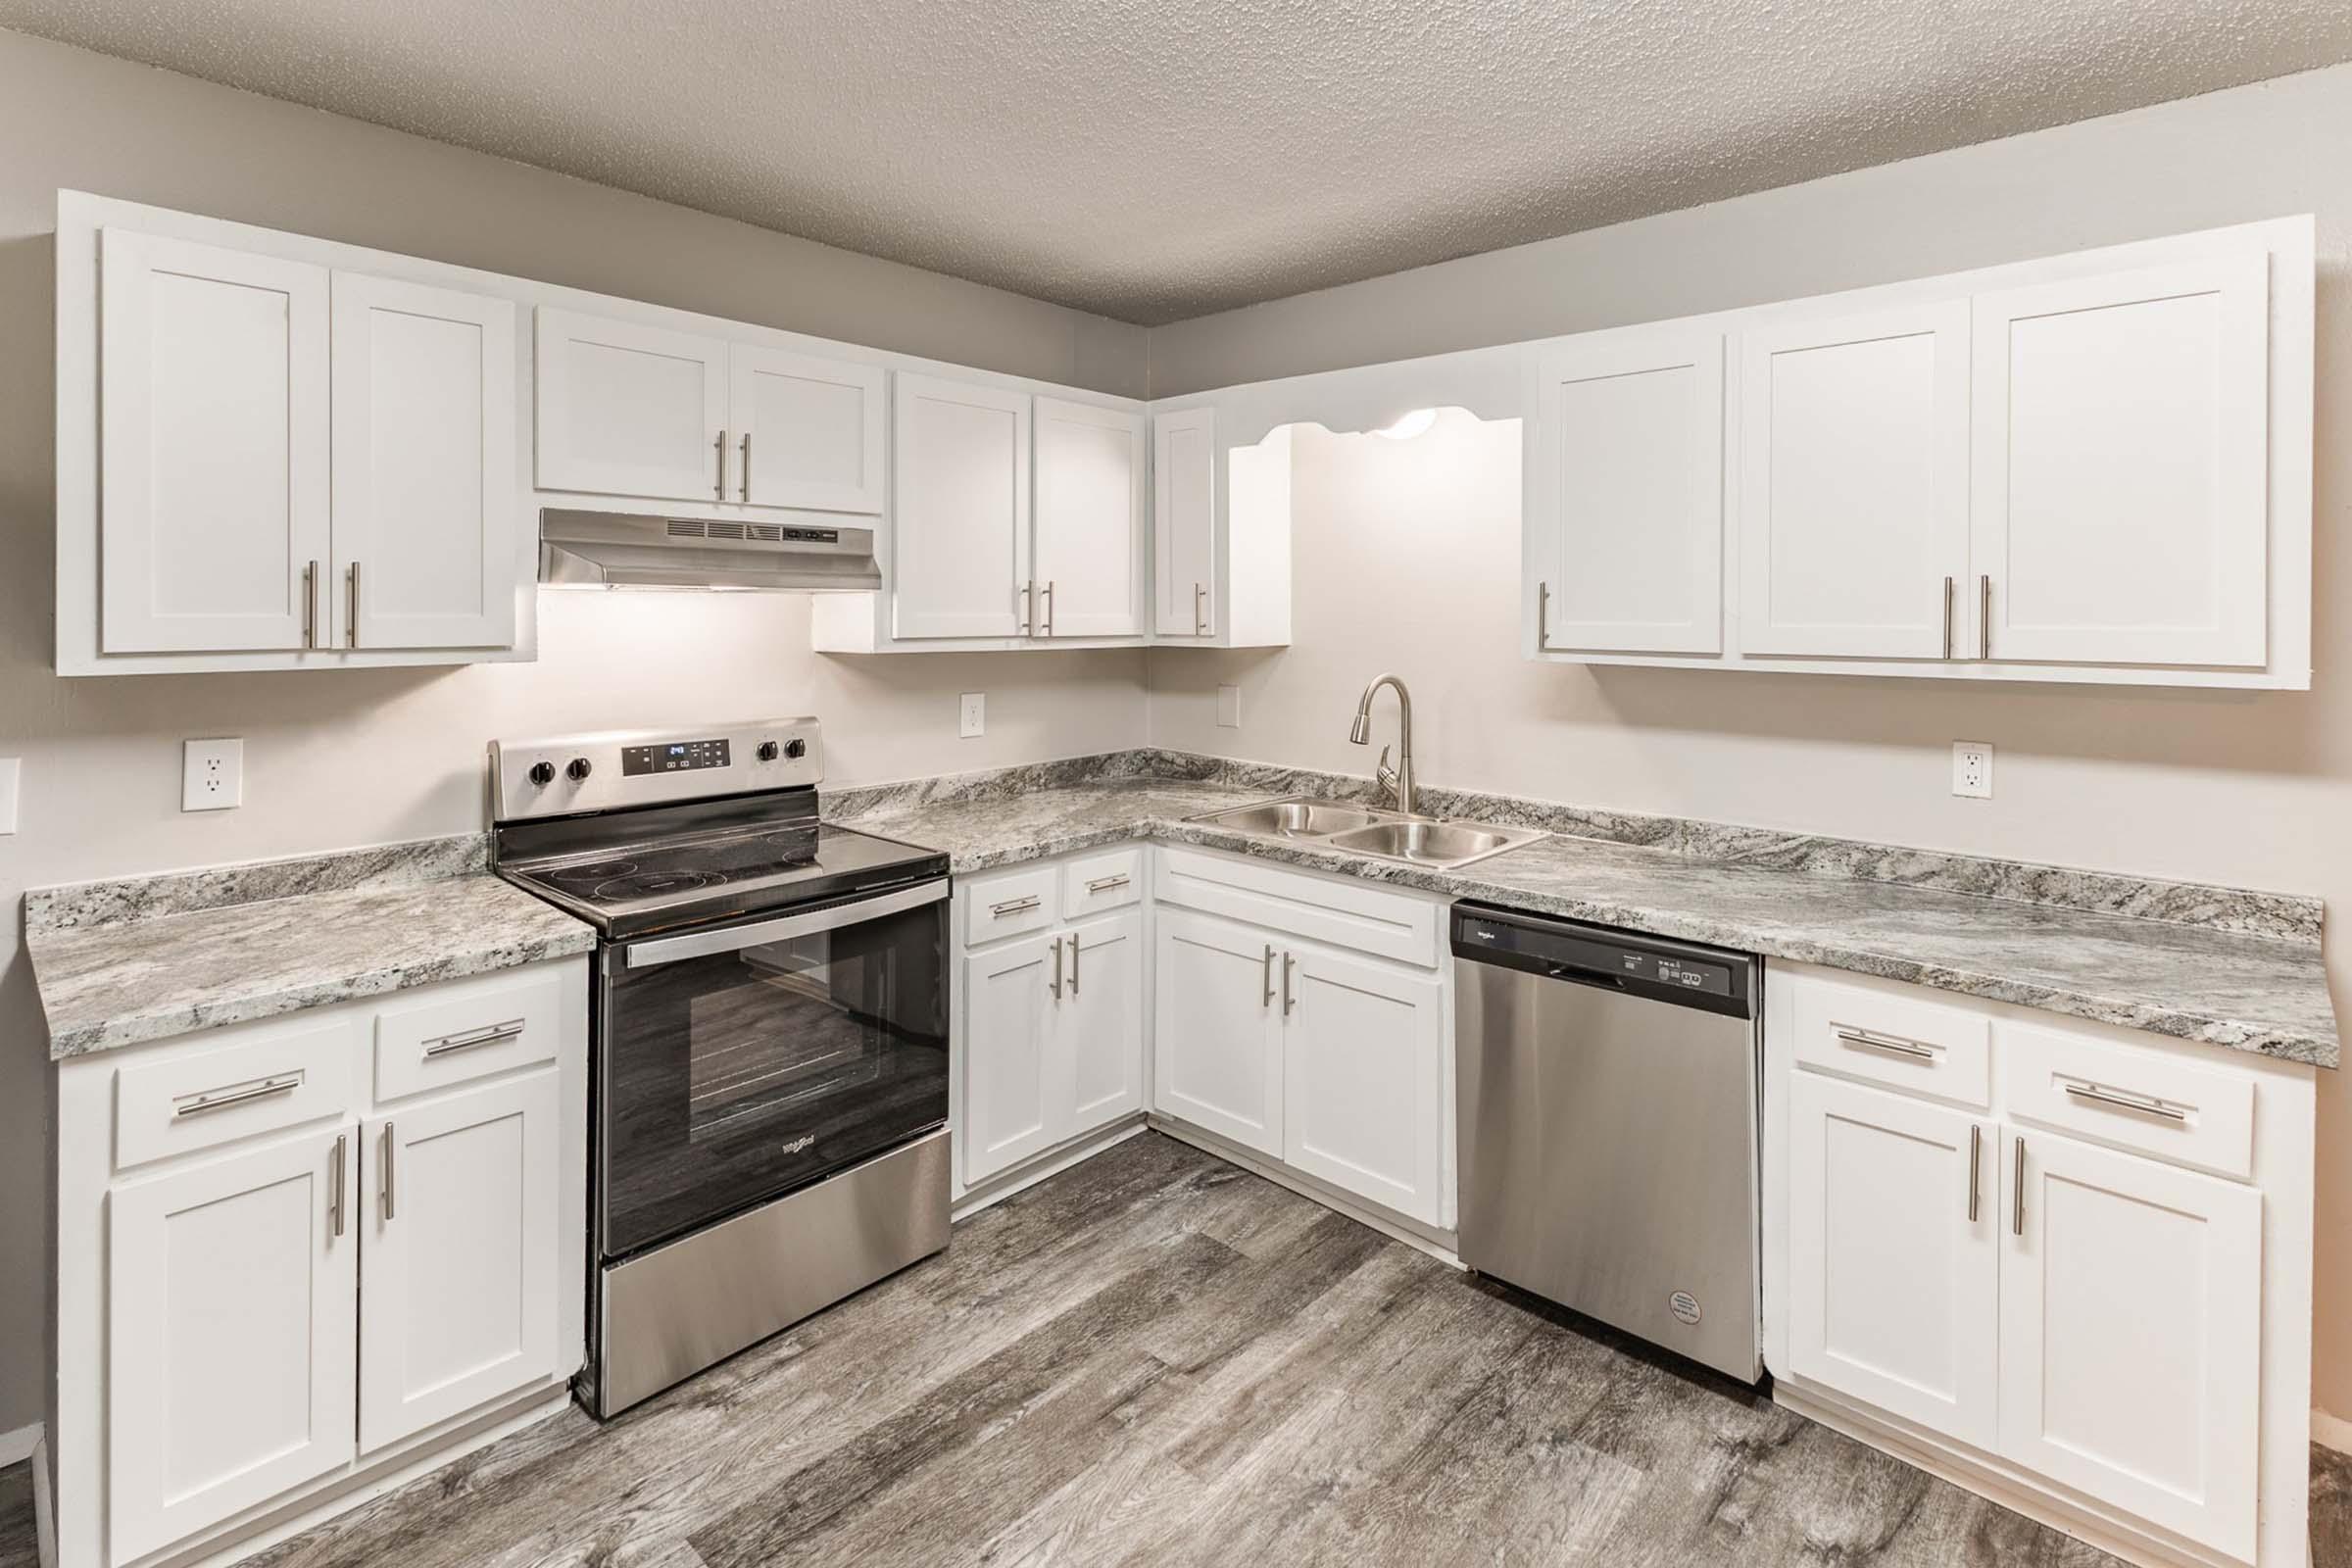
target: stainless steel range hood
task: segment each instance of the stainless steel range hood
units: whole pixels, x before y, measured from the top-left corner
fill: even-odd
[[[751,520],[712,520],[552,508],[541,511],[540,582],[564,587],[735,588],[779,591],[873,591],[882,586],[871,526]]]

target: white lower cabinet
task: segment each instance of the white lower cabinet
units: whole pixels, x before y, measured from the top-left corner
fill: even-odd
[[[960,1132],[963,1180],[969,1186],[1023,1161],[1056,1143],[1053,1054],[1054,966],[1061,961],[1062,938],[1059,933],[998,944],[962,958],[964,1087]]]
[[[1228,919],[1190,910],[1161,910],[1155,944],[1154,1107],[1262,1153],[1282,1158],[1285,1077],[1280,1047],[1282,1023],[1274,975],[1281,952],[1268,933]]]
[[[2138,1560],[2299,1567],[2307,1561],[2313,1068],[1940,997],[1931,1011],[1909,987],[1817,974],[1792,964],[1774,971],[1766,1053],[1780,1115],[1767,1123],[1767,1254],[1768,1362],[1799,1407],[1825,1392],[1868,1433],[1882,1416],[1898,1452],[1924,1442],[1997,1489],[1993,1495]],[[1881,1048],[1850,1060],[1818,1049],[1819,1020],[1832,1017]],[[1983,1103],[1986,1038],[1995,1092]],[[1897,1089],[1886,1062],[1918,1071]]]
[[[1441,979],[1373,960],[1300,948],[1283,957],[1292,966],[1285,993],[1288,1011],[1284,1033],[1284,1159],[1292,1166],[1394,1209],[1435,1222],[1439,1209],[1443,1070],[1449,1038]]]
[[[353,1456],[355,1308],[361,1242],[350,1204],[358,1131],[346,1121],[119,1186],[109,1201],[107,1422],[112,1561],[137,1558],[338,1468]]]
[[[1074,1131],[1090,1130],[1144,1109],[1146,939],[1143,912],[1133,909],[1125,913],[1073,927],[1068,936],[1071,971],[1058,1029],[1070,1054]]]

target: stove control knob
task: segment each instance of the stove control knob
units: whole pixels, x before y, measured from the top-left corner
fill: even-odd
[[[774,761],[779,754],[778,745],[774,740],[760,742],[757,749],[757,757],[760,761],[765,762]]]
[[[566,776],[574,782],[583,781],[588,778],[592,770],[590,760],[583,757],[576,757],[567,763],[565,770]]]
[[[529,768],[527,776],[533,785],[544,788],[554,780],[556,769],[552,761],[542,760],[535,763]]]
[[[785,744],[785,754],[788,758],[796,760],[804,758],[807,754],[808,749],[807,742],[800,738],[793,738]]]

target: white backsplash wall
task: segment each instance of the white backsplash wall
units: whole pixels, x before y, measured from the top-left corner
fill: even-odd
[[[810,654],[808,600],[784,595],[543,594],[537,663],[410,670],[60,679],[52,674],[52,247],[55,190],[63,185],[1116,392],[1141,393],[1146,369],[1142,329],[655,203],[514,164],[0,30],[0,756],[24,759],[21,831],[0,839],[0,1437],[42,1418],[47,1074],[43,1023],[19,938],[24,886],[476,830],[484,826],[483,745],[495,736],[813,711],[825,720],[830,777],[849,783],[1031,760],[1141,743],[1145,728],[1140,651],[848,660]],[[244,806],[232,811],[179,812],[180,741],[209,735],[244,738]],[[957,693],[987,692],[987,736],[957,740]]]

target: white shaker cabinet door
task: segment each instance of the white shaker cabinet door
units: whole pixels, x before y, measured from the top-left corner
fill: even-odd
[[[959,960],[963,1101],[959,1141],[963,1182],[971,1187],[1055,1144],[1067,1122],[1068,1071],[1058,1059],[1055,1017],[1067,957],[1061,936],[1040,935],[979,949]]]
[[[1031,396],[1025,393],[901,372],[895,377],[893,571],[895,633],[901,639],[1020,636],[1031,632],[1035,611],[1027,586],[1030,578]]]
[[[1440,1169],[1444,1058],[1449,1032],[1440,977],[1312,949],[1293,949],[1279,955],[1281,1003],[1287,1013],[1283,1055],[1286,1076],[1284,1158],[1290,1165],[1377,1203],[1435,1225],[1441,1219]]]
[[[1740,335],[1740,457],[1738,495],[1740,576],[1739,645],[1744,654],[1936,660],[1965,654],[1956,624],[1969,549],[1969,306],[1957,300],[1758,329]]]
[[[1143,914],[1132,910],[1076,927],[1067,935],[1070,972],[1056,1026],[1065,1043],[1060,1054],[1069,1061],[1073,1079],[1070,1136],[1086,1132],[1141,1110],[1144,1103],[1144,1022],[1146,959]]]
[[[2012,1461],[2244,1562],[2256,1549],[2262,1337],[2262,1195],[2253,1189],[2051,1135],[2013,1133],[2004,1152],[2001,1286],[2000,1452]]]
[[[1262,931],[1194,911],[1162,908],[1155,918],[1154,1108],[1278,1159],[1284,1154],[1282,1031],[1276,989],[1281,949]]]
[[[1180,638],[1214,635],[1218,622],[1215,537],[1215,451],[1213,410],[1191,409],[1154,416],[1152,535],[1154,541],[1152,630],[1155,636]]]
[[[1958,1111],[1799,1070],[1791,1075],[1788,1116],[1788,1319],[1791,1371],[1910,1421],[1989,1450],[1998,1431],[1999,1258],[1996,1224],[1998,1130]]]
[[[1979,295],[1975,302],[1974,541],[1977,610],[1990,638],[1986,657],[2001,661],[2259,666],[2267,661],[2268,256],[2253,254]]]
[[[720,339],[544,307],[535,314],[536,483],[539,489],[706,502],[729,500],[732,453],[728,446],[729,345]]]
[[[322,267],[110,227],[101,236],[101,439],[100,648],[105,653],[294,650],[320,635],[316,614],[328,554],[328,271]]]
[[[328,644],[361,648],[501,648],[514,644],[517,584],[514,302],[351,272],[335,272],[332,282],[333,567],[324,606]]]
[[[359,1209],[366,1246],[361,1302],[360,1448],[366,1454],[549,1377],[558,1370],[559,1290],[580,1286],[558,1278],[560,1149],[558,1073],[551,1068],[409,1105],[366,1127],[362,1152],[366,1175]]]
[[[1039,636],[1115,637],[1142,635],[1146,577],[1145,546],[1148,514],[1146,417],[1143,414],[1038,397],[1034,409],[1034,572],[1038,596],[1034,628]]]
[[[1723,359],[1721,335],[1676,328],[1652,333],[1609,334],[1609,341],[1562,346],[1541,356],[1528,500],[1539,559],[1538,648],[1581,652],[1720,653],[1722,647]]]
[[[194,1534],[347,1463],[353,1455],[357,1266],[362,1245],[355,1196],[356,1130],[348,1126],[290,1139],[116,1188],[108,1199],[108,1512],[110,1560],[125,1563]]]
[[[878,367],[739,344],[731,348],[732,384],[730,406],[736,451],[731,475],[731,499],[756,506],[879,514],[884,507],[885,370]]]

